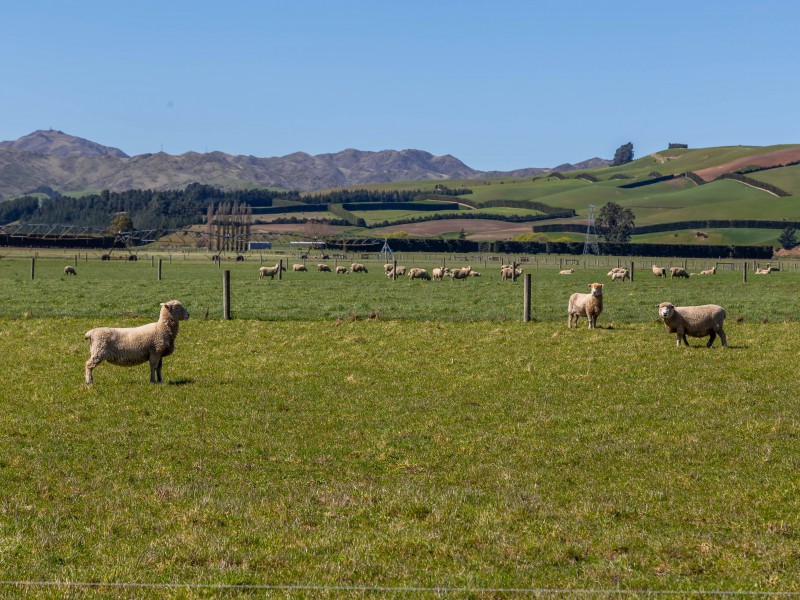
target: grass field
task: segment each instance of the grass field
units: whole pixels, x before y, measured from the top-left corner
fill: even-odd
[[[625,590],[800,592],[800,498],[797,488],[800,448],[796,362],[800,354],[800,339],[795,318],[800,275],[790,262],[778,273],[741,283],[741,272],[725,271],[714,277],[665,282],[640,269],[633,283],[608,283],[600,330],[566,329],[566,297],[592,280],[607,281],[605,264],[582,268],[571,278],[557,276],[557,264],[525,266],[533,275],[534,323],[521,323],[521,283],[501,283],[494,272],[466,282],[387,282],[374,260],[365,276],[288,272],[283,281],[257,280],[257,263],[231,264],[234,321],[221,320],[221,272],[208,261],[165,261],[160,283],[148,261],[133,263],[77,263],[78,277],[63,276],[64,259],[39,259],[31,282],[29,259],[0,259],[0,336],[5,368],[0,398],[0,580],[347,587],[426,588],[493,589],[576,589]],[[182,324],[175,354],[164,361],[165,386],[149,385],[146,365],[127,369],[101,364],[91,388],[81,383],[88,349],[82,333],[97,325],[134,325],[154,320],[159,301],[182,299],[193,316]],[[728,308],[728,349],[681,348],[656,320],[654,304],[668,299],[678,304],[716,302]],[[124,589],[3,586],[0,593],[54,597],[146,593]],[[364,596],[366,590],[294,589],[278,592],[293,596]],[[191,598],[212,593],[178,587],[149,593]],[[501,593],[461,591],[460,596],[493,597]]]

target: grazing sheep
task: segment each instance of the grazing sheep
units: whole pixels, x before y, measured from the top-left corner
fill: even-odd
[[[366,267],[362,264],[358,263],[352,263],[350,268],[350,272],[353,273],[359,272],[368,273],[368,271]]]
[[[319,272],[331,272],[330,268],[327,264],[321,263],[317,265],[317,268]]]
[[[450,270],[446,267],[437,267],[432,270],[432,274],[433,280],[442,280],[444,276],[449,276]]]
[[[347,268],[343,266],[337,266],[335,270],[336,274],[346,274],[347,272]]]
[[[76,270],[73,266],[65,266],[64,269],[64,275],[77,275]]]
[[[425,269],[419,268],[413,268],[408,271],[408,277],[412,280],[416,279],[431,280],[431,276]]]
[[[509,279],[513,279],[522,275],[523,271],[523,268],[517,268],[515,272],[512,267],[511,267],[501,269],[501,280],[505,281]]]
[[[463,268],[449,270],[448,274],[454,282],[457,279],[467,279],[472,271],[471,265]]]
[[[393,270],[393,263],[385,263],[384,266],[384,273],[387,274]]]
[[[625,269],[620,270],[611,272],[611,281],[620,280],[624,281],[626,279],[630,280],[630,272]]]
[[[293,264],[292,268],[294,272],[307,272],[307,269],[305,265],[301,264]]]
[[[722,307],[713,304],[698,306],[676,307],[668,302],[663,302],[657,305],[659,317],[663,319],[666,328],[669,333],[676,333],[677,346],[681,346],[681,342],[689,346],[686,335],[699,338],[710,336],[707,347],[711,347],[717,335],[719,335],[722,347],[727,347],[726,335],[723,329],[723,325],[726,313]]]
[[[85,366],[85,379],[87,384],[93,383],[92,370],[104,360],[114,365],[123,366],[134,366],[150,361],[150,383],[162,383],[162,365],[163,357],[171,355],[174,350],[175,339],[178,335],[179,321],[189,319],[189,314],[181,302],[175,299],[162,304],[158,321],[137,327],[129,328],[120,328],[100,327],[89,330],[84,337],[90,340],[90,357]]]
[[[590,293],[574,293],[570,296],[568,304],[568,328],[577,327],[580,316],[586,316],[588,320],[588,328],[593,329],[597,327],[597,318],[603,309],[602,284],[598,283],[593,283],[588,285],[591,289]]]
[[[716,273],[716,267],[713,267],[713,268],[705,270],[700,271],[699,275],[715,275]]]
[[[559,273],[559,275],[570,275],[574,274],[574,269],[564,269],[566,270],[561,270]]]
[[[652,271],[655,277],[666,277],[666,268],[654,265],[652,267]]]
[[[405,266],[398,265],[396,269],[396,277],[401,277],[405,275],[406,270]],[[390,269],[386,274],[388,279],[393,279],[394,275],[395,269]]]
[[[689,278],[689,274],[684,268],[680,267],[670,267],[670,278],[680,277]]]
[[[274,267],[259,267],[259,279],[262,279],[266,277],[269,277],[274,280],[275,275],[278,275],[281,270],[285,271],[286,267],[282,266],[279,261]]]

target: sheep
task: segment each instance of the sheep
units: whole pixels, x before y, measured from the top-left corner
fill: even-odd
[[[64,275],[77,275],[76,270],[73,266],[65,266],[64,269]]]
[[[630,273],[627,269],[623,269],[616,271],[611,272],[611,281],[620,280],[624,281],[626,279],[630,280]]]
[[[269,277],[274,280],[274,276],[279,274],[280,270],[285,271],[287,267],[283,267],[279,261],[274,267],[259,267],[259,279],[262,279],[266,277]]]
[[[413,268],[408,271],[408,276],[410,280],[418,279],[431,280],[431,276],[425,269],[419,268]]]
[[[92,370],[104,360],[114,365],[123,366],[134,366],[150,361],[150,383],[162,383],[162,367],[163,357],[173,354],[175,339],[178,335],[179,321],[189,319],[189,313],[180,301],[172,300],[162,304],[158,321],[137,327],[125,328],[97,327],[86,332],[84,338],[90,340],[90,356],[85,365],[85,380],[88,385],[93,383]]]
[[[432,270],[432,274],[433,280],[442,280],[444,276],[449,276],[450,269],[446,267],[437,267]]]
[[[680,277],[689,278],[689,274],[684,268],[680,267],[670,267],[669,271],[670,271],[670,278]]]
[[[568,328],[577,327],[580,316],[586,316],[588,320],[588,329],[595,329],[597,326],[597,318],[603,309],[602,284],[598,283],[589,284],[591,292],[587,294],[581,293],[574,293],[570,296],[568,304]]]
[[[457,279],[465,279],[469,277],[472,270],[471,266],[467,266],[462,268],[450,270],[448,274],[454,282]]]
[[[384,266],[384,273],[386,274],[390,273],[393,269],[393,263],[385,263]]]
[[[682,342],[689,347],[686,335],[699,338],[710,336],[707,347],[711,347],[717,335],[719,335],[722,347],[727,347],[726,335],[723,329],[723,325],[726,314],[725,310],[720,306],[711,304],[699,306],[676,307],[671,302],[663,302],[657,305],[659,316],[663,321],[668,332],[676,334],[677,344],[680,348]]]
[[[331,272],[330,268],[327,264],[321,263],[317,265],[317,268],[319,272]]]
[[[398,265],[396,269],[396,277],[401,277],[405,275],[406,270],[405,266]],[[387,278],[391,280],[391,279],[395,278],[395,269],[390,269],[386,274]]]
[[[469,274],[470,277],[480,277],[481,275],[481,273],[480,272],[472,271]]]
[[[652,271],[655,277],[665,277],[666,279],[666,268],[654,265],[652,265]]]
[[[293,264],[292,268],[294,272],[307,272],[307,267],[303,264]]]
[[[760,268],[756,268],[755,273],[757,275],[767,275],[771,273],[771,269],[769,268],[762,269]]]
[[[350,268],[350,272],[353,273],[359,272],[368,273],[368,271],[366,267],[362,264],[358,263],[352,263]]]
[[[508,279],[513,279],[522,275],[524,269],[520,268],[517,268],[516,271],[511,267],[501,269],[501,280],[505,281]]]
[[[574,274],[574,269],[564,269],[566,270],[561,270],[559,273],[559,275],[570,275]]]
[[[716,273],[716,266],[709,269],[700,271],[699,275],[715,275]]]
[[[346,274],[347,272],[347,268],[343,266],[336,266],[335,270],[336,274]]]

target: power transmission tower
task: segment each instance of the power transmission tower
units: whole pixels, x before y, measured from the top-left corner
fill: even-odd
[[[585,242],[583,252],[584,255],[591,254],[600,255],[596,230],[594,213],[595,205],[591,204],[589,206],[589,212],[587,229],[585,237]]]

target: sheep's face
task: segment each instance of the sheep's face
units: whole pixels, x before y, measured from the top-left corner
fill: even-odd
[[[590,293],[594,296],[602,296],[602,290],[603,284],[597,283],[592,283],[594,284],[589,284],[590,289],[591,287],[591,291]]]
[[[658,309],[659,315],[662,319],[667,319],[671,317],[674,312],[675,307],[670,303],[666,302],[658,305]]]
[[[184,320],[188,320],[190,315],[186,309],[180,301],[176,300],[172,300],[161,304],[162,307],[169,311],[174,318],[179,321]]]

